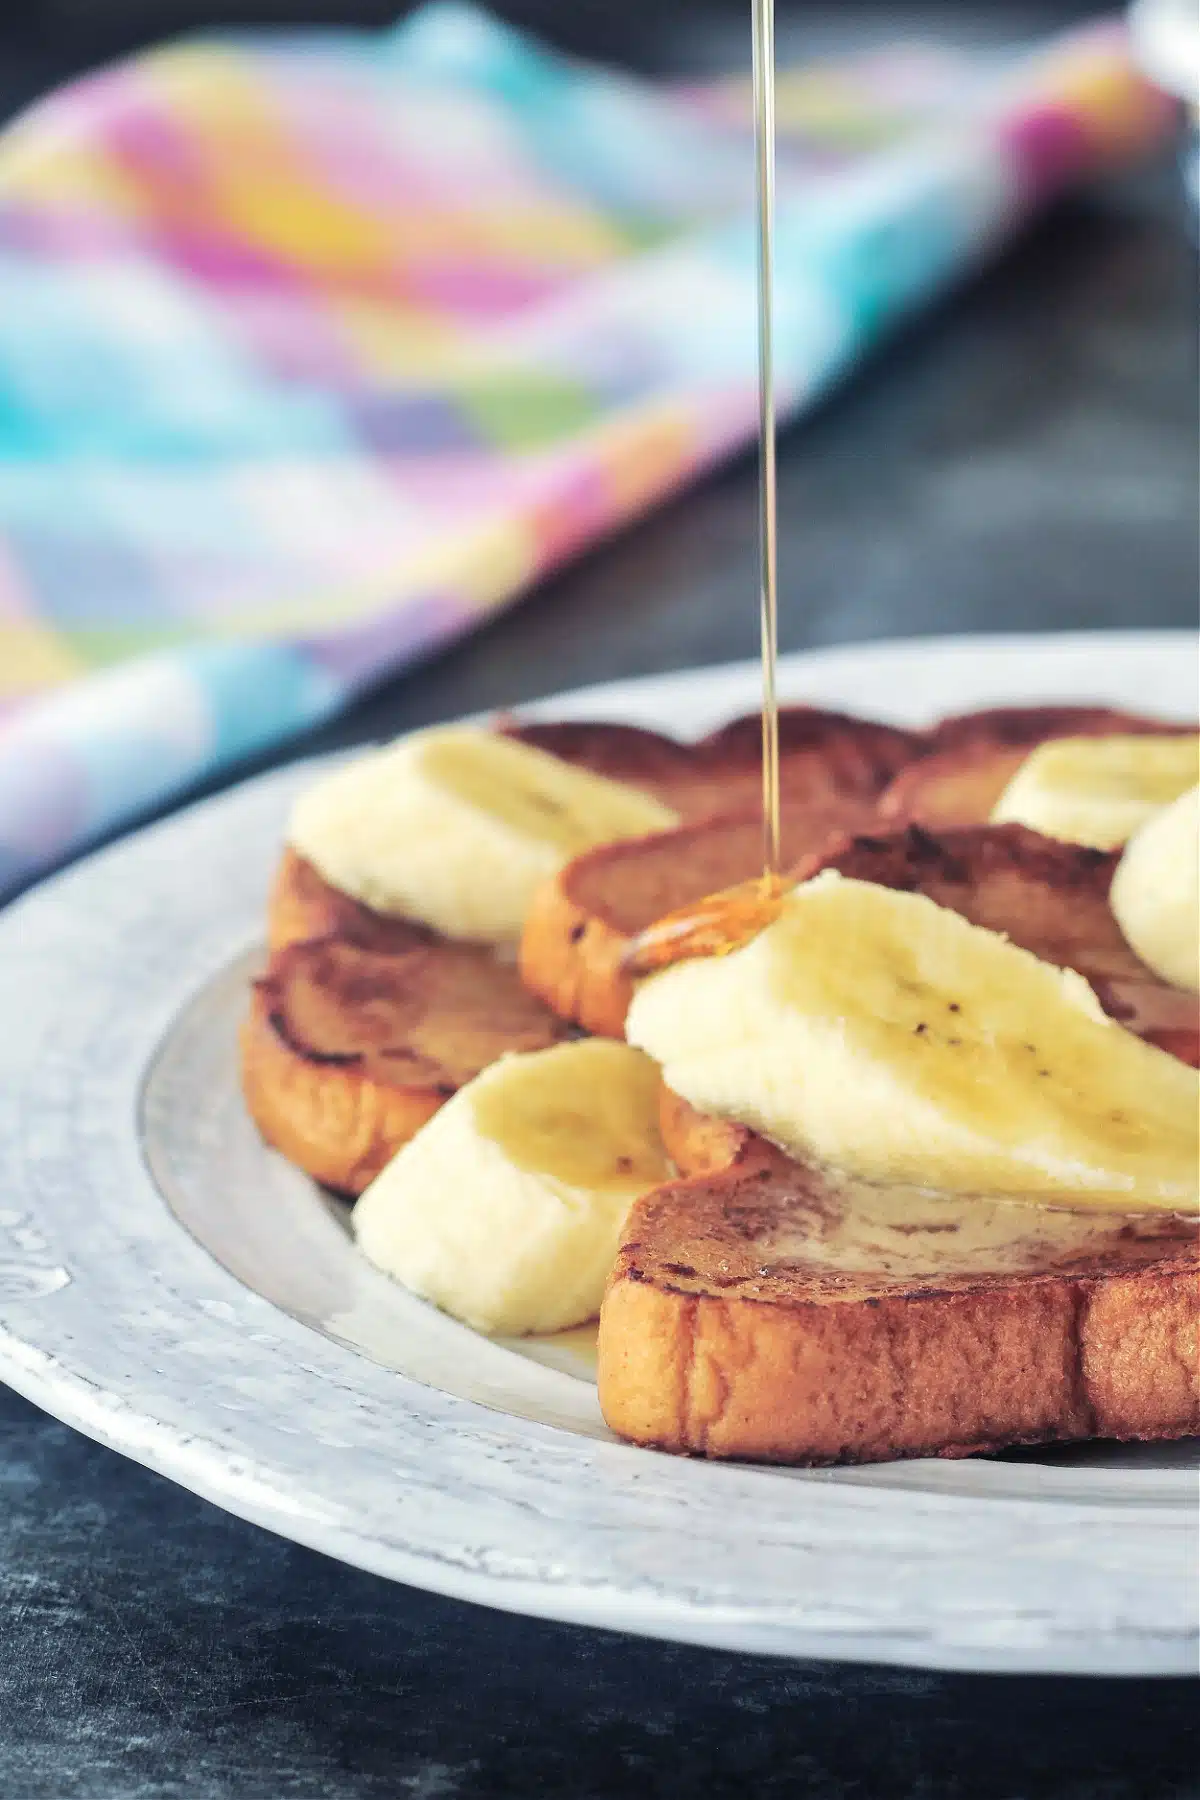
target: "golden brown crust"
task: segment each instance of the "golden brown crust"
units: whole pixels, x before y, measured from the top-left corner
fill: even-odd
[[[553,721],[504,724],[504,734],[588,771],[647,791],[682,815],[691,816],[703,805],[693,747],[675,738],[635,726],[618,725],[600,721]]]
[[[663,1186],[634,1206],[602,1310],[598,1345],[601,1410],[612,1429],[636,1442],[694,1454],[793,1462],[868,1461],[927,1454],[959,1455],[1009,1444],[1065,1441],[1100,1435],[1149,1438],[1182,1436],[1200,1429],[1200,1370],[1195,1353],[1199,1300],[1195,1231],[1178,1221],[1149,1221],[1133,1232],[1119,1220],[1088,1228],[1087,1246],[1045,1261],[1040,1240],[1030,1235],[1030,1272],[944,1274],[923,1285],[796,1261],[796,1234],[820,1236],[823,1218],[840,1200],[819,1178],[751,1138],[723,1174]],[[776,1263],[773,1248],[786,1236],[792,1254]]]
[[[1196,1342],[1195,1269],[1023,1284],[962,1295],[900,1296],[864,1305],[766,1307],[757,1302],[686,1294],[621,1277],[611,1285],[601,1313],[598,1374],[601,1410],[611,1429],[639,1444],[705,1456],[810,1464],[877,1461],[926,1455],[957,1456],[1009,1446],[1076,1441],[1096,1437],[1151,1440],[1184,1437],[1200,1431],[1200,1406],[1193,1371],[1174,1346]],[[1122,1328],[1134,1332],[1133,1350]]]
[[[1147,1270],[1116,1282],[1094,1282],[1089,1293],[1086,1325],[1081,1344],[1081,1369],[1094,1416],[1095,1435],[1122,1439],[1187,1435],[1200,1429],[1197,1413],[1197,1389],[1200,1382],[1200,1312],[1196,1264],[1189,1272]],[[1165,1430],[1148,1429],[1151,1422],[1166,1421]]]
[[[808,809],[817,814],[845,804],[863,811],[874,802],[900,770],[926,750],[925,734],[812,707],[784,706],[779,713],[780,794],[783,803],[797,819]],[[703,739],[694,749],[700,764],[712,771],[713,795],[706,810],[725,812],[762,805],[762,721],[757,712],[732,721]]]
[[[567,1029],[523,989],[515,970],[479,947],[451,943],[428,936],[405,952],[389,953],[332,937],[276,951],[255,990],[242,1036],[242,1081],[249,1109],[267,1141],[316,1179],[341,1191],[358,1194],[412,1135],[457,1089],[506,1051],[533,1050],[561,1041]]]
[[[396,1087],[373,1079],[358,1062],[326,1063],[296,1051],[280,1030],[268,996],[260,986],[252,994],[250,1008],[240,1032],[242,1086],[248,1109],[265,1140],[295,1166],[328,1187],[352,1195],[358,1195],[444,1101],[444,1096],[422,1089]]]
[[[629,937],[599,914],[591,915],[566,879],[556,876],[540,884],[528,911],[519,952],[519,965],[522,982],[561,1019],[572,1022],[591,1034],[621,1038],[633,985],[621,964],[629,945]]]

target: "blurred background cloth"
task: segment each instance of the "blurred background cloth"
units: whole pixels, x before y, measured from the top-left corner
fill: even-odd
[[[246,36],[170,47],[80,81],[34,108],[0,140],[0,881],[9,887],[151,803],[330,714],[364,686],[454,637],[584,546],[749,439],[755,424],[754,248],[747,90],[742,81],[667,90],[563,59],[473,9],[438,4],[391,31]],[[1021,54],[971,56],[911,44],[785,74],[781,87],[777,351],[784,409],[796,410],[1064,186],[1143,153],[1171,130],[1173,111],[1132,73],[1121,31],[1104,24]]]

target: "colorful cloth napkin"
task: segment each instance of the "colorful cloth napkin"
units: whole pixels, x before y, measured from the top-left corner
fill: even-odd
[[[389,32],[264,35],[181,43],[92,76],[47,99],[0,138],[0,891],[200,778],[326,718],[366,685],[460,635],[556,565],[750,439],[755,428],[755,266],[747,84],[664,89],[556,56],[476,10],[438,3]],[[784,411],[796,411],[1062,187],[1148,150],[1170,129],[1173,111],[1134,74],[1120,30],[1104,24],[1018,56],[969,56],[910,45],[782,76],[780,99],[777,364]]]

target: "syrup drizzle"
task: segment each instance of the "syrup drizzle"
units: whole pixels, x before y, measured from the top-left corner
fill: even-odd
[[[774,383],[774,262],[776,116],[774,0],[752,0],[754,134],[757,196],[759,433],[760,445],[759,505],[759,571],[762,679],[762,754],[764,871],[766,878],[779,877],[781,865],[779,735],[776,671],[778,636],[776,418]]]
[[[757,202],[759,430],[760,445],[758,563],[762,674],[762,759],[763,875],[668,914],[633,939],[621,962],[632,976],[644,976],[684,959],[728,954],[751,940],[779,915],[787,885],[782,875],[779,738],[776,668],[778,635],[776,421],[774,382],[775,51],[774,0],[752,0],[754,130]]]

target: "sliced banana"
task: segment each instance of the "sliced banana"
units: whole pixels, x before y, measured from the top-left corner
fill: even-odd
[[[1175,736],[1120,736],[1061,738],[1038,745],[1020,766],[992,812],[993,823],[1019,822],[1052,838],[1102,849],[1119,848],[1155,812],[1195,784],[1200,776],[1200,739],[1194,733]]]
[[[1172,985],[1193,991],[1200,990],[1200,787],[1193,788],[1149,819],[1128,842],[1110,889],[1111,908],[1129,945],[1154,972]]]
[[[635,1198],[669,1178],[670,1169],[658,1132],[658,1071],[649,1058],[616,1041],[593,1039],[503,1058],[458,1092],[399,1153],[362,1196],[353,1211],[353,1233],[366,1256],[383,1271],[462,1321],[486,1333],[520,1334],[562,1330],[596,1316],[627,1213]]]
[[[517,941],[534,888],[569,859],[594,845],[671,828],[679,816],[649,794],[574,767],[545,752],[482,729],[439,728],[410,736],[338,769],[301,796],[292,814],[288,841],[333,886],[379,912],[418,920],[447,936],[497,944]]]
[[[681,963],[649,979],[636,993],[627,1022],[627,1037],[661,1062],[666,1084],[698,1108],[754,1127],[799,1158],[812,1158],[868,1180],[964,1193],[1022,1196],[1091,1209],[1196,1210],[1200,1075],[1107,1020],[1083,978],[1050,965],[924,897],[824,873],[791,891],[777,920],[750,944],[723,958]]]

